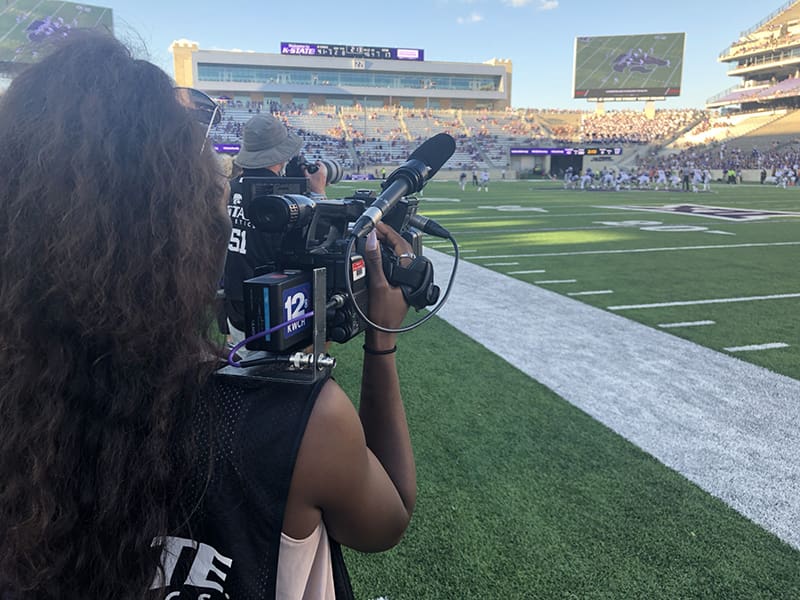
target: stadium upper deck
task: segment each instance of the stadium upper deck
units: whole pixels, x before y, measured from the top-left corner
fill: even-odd
[[[742,78],[741,83],[707,100],[707,108],[715,108],[739,106],[743,110],[800,106],[800,0],[793,0],[759,24],[745,32],[718,57],[719,62],[732,64],[728,75]]]
[[[193,86],[215,97],[225,97],[243,105],[255,103],[306,106],[352,106],[359,104],[371,107],[396,106],[421,109],[504,109],[511,104],[512,63],[507,60],[493,59],[484,63],[462,63],[419,60],[401,60],[241,52],[233,51],[202,50],[196,42],[177,40],[171,46],[178,85]]]

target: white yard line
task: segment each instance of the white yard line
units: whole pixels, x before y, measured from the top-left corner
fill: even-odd
[[[787,246],[795,246],[800,245],[800,241],[785,242],[746,243],[738,244],[720,244],[695,246],[665,247],[607,250],[599,250],[564,252],[536,253],[524,254],[491,255],[471,257],[471,260],[531,258],[540,257],[567,256],[592,255],[627,254],[658,252],[683,251],[719,249],[726,249]]]
[[[518,271],[511,271],[506,274],[510,275],[534,274],[541,274],[547,272],[544,270],[522,270]]]
[[[624,310],[641,309],[647,309],[668,307],[697,305],[735,303],[781,299],[796,298],[800,297],[800,293],[788,293],[784,294],[764,295],[759,296],[739,297],[696,300],[679,301],[655,303],[608,306],[608,310],[620,311]]]
[[[603,295],[614,294],[613,290],[595,290],[591,291],[571,292],[567,294],[570,296],[584,296],[599,295]]]
[[[534,220],[539,220],[543,218],[568,218],[596,216],[611,216],[620,217],[620,210],[613,212],[575,213],[538,213],[534,215],[527,215],[527,218]],[[496,212],[489,213],[488,210],[486,215],[470,217],[446,217],[447,223],[475,221],[509,220],[509,212],[502,213]],[[653,211],[625,211],[628,212],[640,212],[643,214],[649,214]],[[514,220],[520,219],[520,215],[517,213]]]
[[[469,262],[462,262],[449,301],[438,314],[458,329],[565,399],[794,547],[800,549],[800,430],[800,382],[659,330]],[[446,277],[454,260],[448,255],[432,250],[429,254],[439,277]],[[513,315],[513,319],[491,319],[485,315]]]
[[[527,233],[541,233],[579,231],[628,230],[658,231],[660,227],[664,231],[678,232],[682,231],[701,231],[704,227],[708,229],[713,226],[729,226],[784,223],[788,221],[769,220],[738,222],[726,221],[724,225],[720,225],[718,220],[716,223],[704,223],[696,220],[688,223],[672,223],[663,225],[643,226],[622,224],[581,226],[547,227],[540,227],[508,228],[504,225],[495,227],[489,226],[482,228],[473,228],[469,230],[452,230],[453,236],[462,237],[466,235],[497,235]],[[728,235],[737,235],[731,232],[710,231],[706,232]],[[797,218],[792,221],[797,223]],[[655,227],[649,230],[648,227]]]
[[[664,328],[670,328],[693,327],[711,325],[715,324],[715,321],[709,320],[701,320],[699,321],[685,322],[667,323],[663,323],[658,325],[659,327]]]
[[[730,352],[739,352],[756,351],[785,348],[790,346],[789,344],[778,342],[776,343],[768,343],[731,347],[727,347],[723,349]]]
[[[543,284],[560,284],[575,283],[578,281],[575,279],[566,279],[562,280],[546,280],[534,281],[534,284],[538,285]]]

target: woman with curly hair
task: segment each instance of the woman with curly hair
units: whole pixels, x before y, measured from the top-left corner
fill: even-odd
[[[204,137],[206,130],[178,100],[170,79],[152,64],[133,58],[125,47],[108,35],[86,32],[65,41],[47,57],[18,75],[0,101],[0,173],[0,382],[0,596],[4,599],[279,598],[334,598],[351,594],[337,542],[370,552],[394,546],[408,525],[416,494],[413,459],[394,360],[394,335],[368,330],[359,413],[331,379],[314,386],[238,382],[215,375],[220,347],[210,332],[215,295],[231,227],[226,210],[227,184]],[[400,291],[388,285],[380,267],[380,249],[375,235],[368,243],[371,319],[390,327],[399,325],[407,309]],[[408,249],[394,232],[379,225],[377,238],[401,252]]]

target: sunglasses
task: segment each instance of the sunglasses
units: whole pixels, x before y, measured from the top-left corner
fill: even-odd
[[[207,125],[203,146],[201,148],[201,155],[204,150],[212,128],[221,121],[222,115],[220,107],[210,96],[196,89],[187,87],[177,87],[174,88],[177,99],[201,125]]]

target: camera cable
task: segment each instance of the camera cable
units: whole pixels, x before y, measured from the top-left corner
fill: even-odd
[[[404,333],[414,329],[426,322],[434,316],[446,302],[452,290],[460,255],[457,242],[453,236],[443,228],[440,227],[441,232],[447,234],[438,236],[450,241],[454,250],[454,260],[453,265],[445,292],[440,301],[424,316],[420,319],[406,326],[398,328],[387,328],[372,322],[364,313],[359,306],[357,302],[353,302],[353,306],[358,314],[369,326],[380,331],[388,333]],[[350,237],[345,254],[345,264],[349,264],[358,237],[354,235]],[[353,297],[353,293],[351,277],[347,276],[345,280],[347,292],[350,297]]]
[[[278,362],[285,362],[288,358],[284,356],[274,356],[258,358],[259,359],[237,361],[236,356],[237,352],[248,343],[271,334],[285,327],[294,323],[314,316],[314,311],[310,311],[298,317],[294,318],[248,337],[236,344],[230,349],[227,360],[228,364],[234,367],[241,368],[245,367]]]

